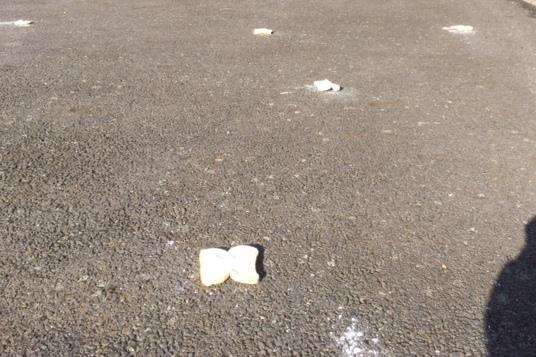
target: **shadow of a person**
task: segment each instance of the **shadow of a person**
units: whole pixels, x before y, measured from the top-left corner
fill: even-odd
[[[517,258],[509,262],[502,270],[496,282],[487,305],[485,320],[488,356],[536,356],[536,216],[525,226],[526,244]]]

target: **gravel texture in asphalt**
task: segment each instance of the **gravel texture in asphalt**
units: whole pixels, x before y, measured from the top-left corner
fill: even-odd
[[[0,0],[0,22],[27,19],[36,22],[29,27],[0,26],[0,351],[5,355],[161,355],[165,354],[230,355],[450,355],[455,354],[536,355],[536,235],[532,218],[536,213],[536,19],[518,3],[499,0],[402,1],[342,0],[248,1],[138,0],[58,1]],[[200,248],[254,243],[263,247],[265,277],[254,287],[229,281],[212,289],[200,286],[197,261]],[[317,93],[310,88],[314,81],[326,78],[342,85],[343,91]],[[462,35],[446,32],[443,26],[472,25],[475,33]],[[252,30],[263,26],[276,30],[271,36],[253,36]]]

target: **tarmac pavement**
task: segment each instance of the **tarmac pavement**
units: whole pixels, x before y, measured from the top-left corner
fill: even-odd
[[[499,0],[273,1],[110,0],[88,1],[61,0],[46,2],[0,0],[0,21],[34,20],[31,27],[0,26],[0,349],[3,355],[346,355],[351,356],[464,355],[536,355],[536,303],[532,297],[536,288],[533,217],[536,213],[536,19],[519,3]],[[227,282],[211,289],[200,286],[197,261],[199,249],[251,243],[263,246],[265,278],[256,286]],[[308,86],[325,77],[343,86],[341,93],[317,93]],[[455,35],[441,28],[458,24],[473,25],[474,34]],[[254,36],[251,31],[260,26],[276,30],[270,37]]]

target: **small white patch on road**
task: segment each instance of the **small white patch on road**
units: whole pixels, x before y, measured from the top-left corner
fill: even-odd
[[[467,25],[453,25],[451,26],[443,27],[442,29],[449,32],[450,33],[464,35],[470,35],[475,33],[474,30],[473,26]]]
[[[0,22],[0,26],[6,26],[25,27],[29,27],[32,23],[33,25],[33,21],[29,20],[24,20],[20,19],[22,20],[10,21]]]
[[[274,31],[270,29],[266,28],[257,28],[253,30],[253,34],[256,35],[263,35],[265,36],[273,34]]]
[[[350,326],[348,326],[340,337],[336,339],[337,344],[341,349],[341,356],[350,357],[380,356],[379,345],[379,339],[375,338],[369,339],[366,335],[364,331],[360,330],[357,318],[352,317]]]
[[[320,91],[313,85],[305,85],[304,87],[298,88],[295,90],[303,89],[307,92],[313,93],[323,100],[328,101],[339,101],[343,102],[354,101],[358,99],[358,91],[350,87],[345,87],[343,88],[339,86],[341,89],[337,91],[331,90],[324,91]],[[310,117],[314,117],[314,114],[311,114]]]
[[[337,92],[341,90],[341,86],[335,83],[334,83],[327,79],[323,79],[325,80],[320,80],[314,81],[313,85],[316,90],[320,92],[323,91],[330,91]]]

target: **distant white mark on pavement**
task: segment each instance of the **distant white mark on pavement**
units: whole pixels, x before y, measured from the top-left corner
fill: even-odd
[[[318,95],[323,100],[336,101],[340,101],[344,102],[349,101],[354,101],[357,99],[358,93],[356,90],[350,87],[345,87],[338,91],[331,90],[325,91],[320,91],[313,85],[306,85],[300,88],[296,88],[296,90],[304,89],[308,92],[314,93]],[[314,113],[309,116],[314,117]]]
[[[17,21],[12,21],[0,22],[0,26],[6,26],[25,27],[29,27],[32,23],[33,25],[33,21],[29,20],[15,20]]]
[[[450,33],[456,34],[467,35],[474,34],[474,30],[473,26],[467,25],[455,25],[451,26],[443,27],[442,29],[449,32]]]
[[[256,35],[264,35],[264,36],[273,34],[274,31],[270,29],[266,28],[257,28],[253,30],[253,34]]]
[[[335,83],[334,83],[327,79],[323,79],[325,80],[320,80],[314,81],[313,85],[314,87],[317,91],[330,91],[337,92],[341,90],[341,86]]]

